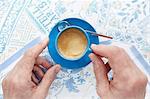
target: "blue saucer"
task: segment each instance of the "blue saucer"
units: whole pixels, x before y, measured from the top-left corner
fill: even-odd
[[[89,38],[87,51],[85,53],[81,58],[74,60],[69,60],[63,57],[59,53],[57,49],[57,42],[58,34],[59,36],[61,32],[60,32],[59,28],[61,28],[60,24],[61,22],[65,22],[69,23],[70,26],[77,26],[83,29],[83,30],[87,30],[91,31],[96,32],[94,28],[87,22],[81,19],[75,18],[69,18],[65,19],[59,22],[54,26],[49,35],[49,39],[50,39],[48,46],[48,49],[51,56],[55,63],[60,64],[63,68],[70,69],[77,69],[85,66],[89,64],[90,62],[90,60],[88,56],[92,51],[90,49],[91,44],[99,44],[99,40],[97,36],[92,35],[88,32],[86,32],[86,33],[88,37]],[[63,28],[63,25],[62,26]]]

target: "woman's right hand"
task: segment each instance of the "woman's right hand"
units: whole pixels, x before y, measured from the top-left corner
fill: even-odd
[[[125,49],[120,48],[120,47],[104,45],[92,45],[91,47],[93,51],[93,53],[89,55],[93,63],[94,67],[94,71],[96,78],[97,87],[97,92],[101,99],[144,99],[146,90],[146,86],[148,81],[146,76],[144,74],[136,65],[124,50]],[[113,72],[113,79],[110,81],[109,82],[107,74],[110,70],[111,68]],[[105,65],[101,58],[102,56],[108,59],[108,63],[106,64]]]

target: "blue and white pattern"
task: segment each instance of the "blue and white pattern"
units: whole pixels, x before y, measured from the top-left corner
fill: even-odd
[[[19,16],[20,15],[22,10],[26,4],[26,1],[24,0],[12,0],[13,2],[13,3],[10,8],[7,15],[5,20],[3,24],[2,25],[1,29],[0,30],[0,53],[2,53],[5,49],[6,45],[9,41],[11,37],[11,34],[17,22],[17,20]]]
[[[12,62],[7,62],[13,57],[18,57],[19,59],[20,54],[13,54],[18,50],[25,51],[24,49],[30,47],[34,44],[36,44],[37,40],[32,40],[37,36],[39,32],[43,35],[48,35],[52,27],[60,20],[70,17],[75,17],[83,19],[87,21],[95,28],[98,33],[100,33],[111,36],[115,39],[114,40],[128,44],[135,45],[142,54],[148,63],[150,64],[150,0],[0,0],[0,60],[0,82],[2,79],[11,68],[6,68]],[[56,99],[63,99],[63,97],[68,98],[72,97],[76,98],[97,99],[99,98],[96,93],[95,88],[95,79],[92,67],[90,63],[87,67],[77,70],[67,70],[63,69],[58,75],[52,86],[51,86],[49,94],[47,98]],[[50,61],[52,61],[50,56],[46,49],[43,55]],[[31,40],[35,43],[29,44],[31,46],[24,46]],[[150,69],[148,67],[144,67],[145,71]],[[4,72],[4,71],[4,67],[9,70]],[[21,26],[23,24],[29,27]],[[7,63],[6,67],[4,64],[6,61]],[[0,90],[0,94],[2,95],[2,90]],[[20,39],[19,36],[24,36]],[[132,51],[136,53],[136,50]],[[0,95],[0,99],[2,96]]]
[[[67,1],[59,0],[52,1],[50,0],[43,0],[40,2],[33,0],[28,6],[27,10],[33,19],[37,22],[39,27],[48,35],[50,31],[51,28],[60,20],[69,17],[78,17],[83,19],[87,21],[93,25],[91,26],[94,26],[98,33],[101,33],[113,36],[116,40],[122,41],[134,44],[140,44],[137,46],[144,49],[141,49],[144,53],[145,54],[145,50],[149,50],[147,51],[149,54],[150,48],[149,49],[150,41],[150,27],[149,29],[150,21],[149,23],[150,17],[150,1],[148,0],[110,0],[112,1],[104,0],[86,0],[88,1],[80,0],[82,1],[74,0]],[[138,41],[135,39],[139,39],[144,40],[139,43],[134,41]],[[41,8],[41,5],[45,5],[45,8]],[[50,24],[46,25],[47,22],[51,22]],[[148,48],[142,48],[144,47],[142,46],[146,47]],[[51,17],[47,16],[50,15]],[[129,35],[129,37],[126,36]]]

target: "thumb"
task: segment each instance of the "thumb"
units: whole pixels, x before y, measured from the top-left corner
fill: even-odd
[[[96,79],[96,83],[97,87],[96,86],[98,94],[98,95],[102,96],[108,92],[109,88],[109,83],[108,76],[107,75],[108,71],[105,65],[102,60],[99,56],[92,53],[89,55],[89,56],[92,61],[93,65],[93,67]]]
[[[39,92],[40,90],[41,95],[45,95],[46,96],[48,92],[50,86],[54,80],[57,74],[60,70],[60,65],[56,65],[54,66],[49,69],[48,70],[45,74],[42,80],[37,89]]]

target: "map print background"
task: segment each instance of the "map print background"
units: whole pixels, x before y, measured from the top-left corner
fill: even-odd
[[[0,65],[7,59],[24,46],[29,42],[34,39],[40,35],[48,35],[53,26],[60,20],[70,17],[74,17],[81,18],[87,21],[95,28],[98,33],[100,33],[111,36],[116,40],[126,43],[133,44],[137,47],[144,56],[148,63],[150,63],[150,0],[0,0]],[[95,82],[93,73],[91,65],[86,67],[82,69],[76,70],[62,70],[58,77],[59,78],[63,78],[62,80],[56,79],[49,93],[48,99],[51,97],[51,99],[56,99],[62,96],[61,93],[62,92],[66,93],[69,97],[77,97],[75,96],[87,97],[90,99],[97,99],[96,91],[90,91],[95,88]],[[46,50],[44,56],[50,59]],[[1,81],[3,77],[1,75],[0,79]],[[2,69],[0,73],[4,70]]]

